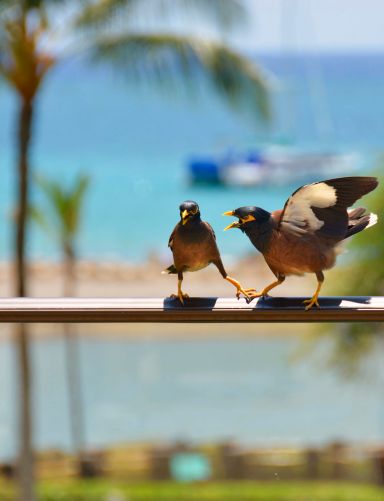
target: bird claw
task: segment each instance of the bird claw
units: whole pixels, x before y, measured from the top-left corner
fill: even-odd
[[[267,297],[269,296],[267,292],[264,291],[258,292],[254,289],[250,289],[249,291],[250,293],[248,303],[250,303],[253,299],[261,297]],[[255,292],[252,292],[253,291]]]
[[[318,303],[318,298],[315,296],[310,299],[306,300],[303,301],[303,304],[306,304],[305,310],[307,311],[310,309],[314,306],[320,308],[319,301]]]
[[[247,302],[250,302],[250,298],[251,299],[249,294],[253,292],[253,291],[257,292],[256,291],[255,289],[245,289],[239,288],[238,290],[237,288],[236,296],[239,301],[241,294],[243,294]]]
[[[182,294],[171,294],[170,297],[172,299],[179,299],[182,305],[184,305],[184,299],[189,299],[189,295],[184,293],[180,293]]]

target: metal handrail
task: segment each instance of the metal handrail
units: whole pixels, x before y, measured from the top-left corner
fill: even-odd
[[[306,312],[302,304],[303,298],[292,297],[278,298],[262,298],[252,301],[249,305],[242,297],[239,301],[233,298],[191,298],[186,300],[184,307],[177,299],[165,298],[6,298],[0,300],[0,323],[130,323],[134,322],[145,323],[155,322],[168,323],[190,323],[195,322],[218,323],[261,323],[296,322],[300,323],[319,322],[384,322],[384,297],[375,297],[321,297],[319,301],[322,308],[313,308]]]

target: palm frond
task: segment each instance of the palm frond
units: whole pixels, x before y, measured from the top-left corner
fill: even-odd
[[[43,31],[44,31],[41,25],[28,30],[28,24],[25,16],[20,19],[17,18],[4,21],[3,26],[0,48],[0,70],[1,74],[16,91],[26,99],[33,99],[46,74],[55,63],[55,58],[50,55],[40,51],[39,46]]]
[[[127,20],[130,16],[132,12],[140,2],[140,0],[98,0],[85,6],[77,15],[74,23],[76,27],[85,28],[94,28],[98,29],[102,26],[111,24],[123,16]]]
[[[73,0],[24,0],[24,4],[27,10],[37,9],[44,8],[48,8],[52,6],[55,7],[63,7],[63,4],[72,2],[73,4]],[[85,4],[89,3],[89,0],[77,0],[75,1],[79,4]]]
[[[81,213],[82,206],[84,202],[85,195],[90,183],[90,177],[85,175],[80,174],[78,178],[76,179],[72,188],[67,194],[67,228],[69,235],[74,236],[79,228],[79,224]]]
[[[48,224],[45,217],[44,223],[41,214],[44,214],[43,209],[34,207],[31,216],[43,229],[56,228],[56,233],[55,238],[63,243],[63,245],[73,245],[73,241],[79,228],[79,224],[82,206],[87,188],[88,188],[90,180],[88,176],[80,174],[71,187],[67,189],[58,181],[48,179],[42,176],[36,176],[36,182],[44,194],[50,208],[51,218],[55,220]]]
[[[48,233],[52,233],[52,229],[46,217],[46,213],[38,207],[36,206],[30,206],[28,210],[28,217],[36,224],[41,227],[44,231]]]
[[[111,37],[96,43],[91,52],[93,59],[100,62],[107,61],[114,64],[116,68],[126,75],[151,84],[182,84],[191,89],[199,89],[204,78],[234,107],[243,107],[267,120],[270,116],[269,95],[269,86],[266,78],[259,67],[250,60],[223,44],[186,36],[159,33],[147,34],[138,33],[130,35]]]
[[[246,12],[242,0],[129,0],[97,0],[84,8],[79,14],[76,21],[77,27],[90,28],[97,28],[114,23],[119,19],[126,25],[134,14],[145,13],[146,19],[150,17],[157,20],[167,18],[177,12],[184,12],[187,17],[191,12],[204,18],[208,18],[220,27],[227,28],[238,25],[246,21]]]

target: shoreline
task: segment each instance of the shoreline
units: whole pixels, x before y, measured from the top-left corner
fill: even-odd
[[[168,264],[155,257],[139,264],[134,264],[126,261],[90,260],[78,260],[75,270],[77,297],[166,297],[177,290],[177,279],[175,275],[161,274]],[[63,278],[64,270],[63,263],[59,261],[44,261],[36,260],[30,262],[27,267],[29,278],[29,297],[61,297],[63,293]],[[235,289],[222,278],[215,266],[211,265],[198,272],[184,274],[183,288],[190,296],[209,296],[234,297]],[[261,256],[257,255],[250,257],[243,258],[226,266],[228,274],[240,281],[245,288],[253,287],[259,290],[267,284],[273,281],[274,277]],[[308,275],[301,277],[289,277],[278,289],[281,296],[310,295],[316,283],[312,276]],[[1,261],[0,266],[0,297],[12,297],[13,265],[11,261]]]
[[[76,297],[166,297],[176,291],[177,279],[176,275],[164,275],[160,272],[168,265],[158,259],[154,258],[140,264],[133,264],[128,262],[80,260],[76,266]],[[152,324],[83,324],[76,327],[77,332],[81,335],[101,337],[123,337],[142,339],[162,338],[173,339],[224,337],[233,339],[235,330],[237,337],[263,335],[300,334],[306,330],[304,325],[291,324],[282,326],[278,324],[243,324],[240,330],[233,324],[205,324],[203,328],[195,324],[171,324],[157,324],[155,330]],[[63,266],[61,262],[31,261],[28,266],[30,297],[60,297],[63,293]],[[215,267],[211,265],[205,269],[198,272],[184,274],[183,290],[192,296],[234,297],[235,288],[222,278]],[[244,258],[227,267],[227,272],[241,282],[244,287],[254,287],[258,289],[273,281],[273,276],[261,256],[256,255],[249,258]],[[304,277],[291,277],[278,289],[277,296],[311,295],[315,282],[311,276]],[[0,265],[0,297],[12,297],[13,263],[2,261]],[[31,334],[39,336],[56,336],[62,331],[60,323],[31,325]],[[8,337],[12,330],[10,325],[4,324],[0,331],[0,338]]]

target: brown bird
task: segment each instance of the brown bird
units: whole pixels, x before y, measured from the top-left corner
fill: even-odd
[[[287,275],[302,275],[306,273],[315,273],[318,281],[317,289],[311,299],[304,301],[307,310],[315,305],[319,307],[318,298],[324,279],[323,271],[334,266],[337,255],[340,251],[340,243],[345,239],[377,223],[377,216],[361,208],[347,209],[360,198],[377,187],[379,181],[374,177],[343,177],[314,183],[300,187],[288,199],[283,209],[270,213],[261,208],[252,206],[242,207],[223,214],[236,217],[240,220],[229,225],[224,229],[238,228],[246,234],[254,245],[263,255],[267,264],[277,279],[258,293],[246,290],[251,298],[269,295],[269,291],[284,281]]]
[[[223,278],[236,287],[237,291],[236,295],[239,299],[241,293],[249,300],[249,297],[238,281],[228,276],[224,268],[217,245],[214,231],[209,223],[202,221],[198,204],[189,200],[182,203],[179,208],[180,212],[180,221],[175,227],[169,239],[168,245],[172,251],[174,260],[174,264],[168,267],[163,273],[178,274],[178,292],[170,297],[178,297],[181,303],[184,304],[184,300],[190,296],[183,293],[181,287],[184,272],[201,270],[212,263],[217,267]],[[253,288],[248,290],[256,292]]]

